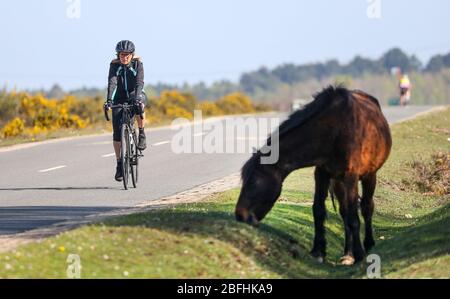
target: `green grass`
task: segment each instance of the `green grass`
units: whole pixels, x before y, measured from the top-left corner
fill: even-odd
[[[176,207],[114,218],[102,223],[85,226],[38,243],[30,244],[0,255],[0,277],[11,278],[65,278],[68,265],[66,261],[68,254],[78,254],[81,259],[81,278],[329,278],[366,278],[366,262],[350,267],[340,266],[338,261],[342,253],[343,239],[342,221],[328,202],[329,216],[327,222],[328,257],[325,263],[321,264],[309,256],[313,235],[313,221],[311,207],[314,183],[311,168],[292,173],[286,180],[280,200],[258,229],[235,221],[233,211],[240,189],[230,190],[210,197],[202,203],[180,205]],[[407,182],[415,175],[408,162],[420,158],[428,161],[433,153],[449,149],[448,137],[441,129],[446,128],[450,122],[450,108],[443,112],[393,126],[394,145],[392,154],[379,176],[380,181],[376,194],[376,214],[374,218],[374,228],[377,244],[371,253],[377,253],[381,259],[381,273],[383,278],[420,278],[431,277],[450,278],[450,196],[426,195],[420,193]]]

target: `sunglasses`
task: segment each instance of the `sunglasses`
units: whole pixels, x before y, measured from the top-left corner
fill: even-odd
[[[129,56],[133,54],[131,53],[120,53],[119,56],[125,58],[129,57]]]

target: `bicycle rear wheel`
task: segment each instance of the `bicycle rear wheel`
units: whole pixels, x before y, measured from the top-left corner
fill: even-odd
[[[134,132],[130,135],[130,139],[131,159],[130,166],[132,182],[134,188],[138,187],[137,186],[138,178],[138,151],[136,141],[137,141],[136,132]]]
[[[130,171],[130,160],[129,162],[130,154],[130,143],[129,138],[128,127],[124,124],[123,126],[122,124],[121,141],[121,156],[122,162],[123,178],[123,182],[125,190],[128,190],[128,180]]]

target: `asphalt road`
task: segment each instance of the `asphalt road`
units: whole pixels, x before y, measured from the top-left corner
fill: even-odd
[[[0,149],[0,235],[9,235],[94,213],[120,208],[133,207],[139,204],[183,191],[237,172],[250,155],[250,149],[245,153],[210,154],[202,153],[192,153],[176,154],[172,152],[171,141],[178,131],[165,128],[147,130],[147,141],[151,146],[144,152],[145,156],[140,162],[140,181],[137,189],[124,190],[123,184],[114,181],[115,165],[111,134],[105,135],[82,137],[66,140],[57,140],[15,150]],[[433,107],[388,107],[383,111],[391,124],[428,110]],[[264,141],[263,134],[247,136],[238,136],[225,142],[248,144],[249,140]],[[204,139],[209,131],[200,128],[193,133],[197,141]],[[276,114],[257,117],[278,117],[282,119],[287,115]],[[211,124],[225,123],[224,119],[207,121]]]

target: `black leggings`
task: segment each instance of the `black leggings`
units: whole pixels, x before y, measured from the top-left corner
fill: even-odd
[[[116,108],[112,110],[112,114],[113,134],[113,141],[120,142],[121,142],[121,138],[122,120],[123,109],[119,108]],[[132,120],[136,113],[135,108],[134,110],[133,108],[132,115]]]

